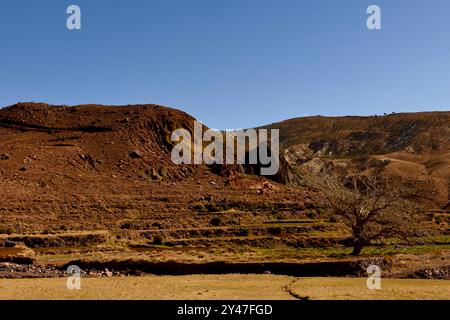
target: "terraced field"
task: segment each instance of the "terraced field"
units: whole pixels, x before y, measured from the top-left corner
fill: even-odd
[[[450,237],[444,235],[411,237],[407,240],[389,239],[366,248],[361,257],[349,257],[351,249],[345,227],[339,223],[329,219],[317,209],[298,210],[284,206],[284,212],[278,209],[256,208],[249,210],[238,210],[234,208],[214,211],[210,221],[206,220],[203,212],[191,212],[192,224],[184,228],[178,225],[174,228],[157,221],[167,222],[163,219],[133,219],[121,220],[111,229],[95,231],[52,231],[44,234],[40,232],[22,235],[14,234],[0,236],[0,242],[4,243],[4,248],[0,248],[0,262],[10,262],[23,261],[23,256],[34,261],[35,265],[45,268],[55,267],[63,270],[68,265],[73,264],[100,272],[106,268],[122,274],[137,272],[163,274],[172,274],[175,267],[179,270],[174,274],[239,272],[246,273],[270,271],[268,268],[264,269],[263,264],[271,264],[273,270],[286,275],[302,275],[301,271],[292,271],[295,264],[299,270],[303,270],[301,265],[315,265],[316,274],[306,271],[307,276],[360,274],[362,270],[353,272],[339,269],[335,272],[329,273],[327,264],[337,262],[351,264],[355,261],[367,259],[384,259],[387,268],[384,272],[397,276],[405,277],[424,268],[435,266],[441,268],[449,265],[450,257]],[[425,259],[422,263],[404,264],[405,259],[417,261]],[[24,243],[23,247],[9,247],[8,243]],[[172,263],[169,273],[167,263]],[[219,267],[213,263],[225,263]],[[430,219],[430,225],[435,223]]]

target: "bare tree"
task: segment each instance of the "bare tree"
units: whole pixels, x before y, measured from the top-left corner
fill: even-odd
[[[352,235],[353,255],[359,255],[364,247],[370,244],[374,240],[389,237],[405,237],[405,227],[409,226],[410,215],[404,193],[397,188],[394,188],[388,179],[379,174],[352,174],[341,177],[331,173],[320,176],[320,186],[318,186],[324,195],[335,216],[336,216],[347,226],[351,229]]]

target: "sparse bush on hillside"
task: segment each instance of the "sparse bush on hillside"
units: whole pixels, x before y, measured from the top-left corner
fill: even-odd
[[[272,226],[274,227],[270,227],[267,229],[270,234],[273,235],[280,235],[282,232],[282,228],[279,226]]]
[[[240,236],[248,236],[249,234],[249,229],[247,228],[240,228],[238,234]]]
[[[207,204],[206,207],[209,212],[218,212],[226,210],[226,206],[222,205],[223,204],[213,203],[209,203],[211,204]]]
[[[320,215],[324,214],[326,211],[326,209],[322,207],[318,207],[316,210],[317,214]]]
[[[152,227],[158,229],[163,229],[163,225],[162,224],[158,222],[154,222],[153,224],[152,222]]]
[[[337,216],[333,215],[331,215],[328,220],[330,223],[335,223],[339,222],[339,218]]]
[[[120,226],[121,229],[130,230],[146,230],[150,228],[150,226],[148,222],[127,221],[127,222],[122,223]]]
[[[308,209],[315,209],[317,205],[313,203],[309,202],[308,201],[305,205],[305,208]]]
[[[223,222],[221,218],[217,217],[215,217],[211,219],[210,222],[211,225],[217,227],[221,225],[222,225]]]
[[[131,222],[127,222],[123,223],[120,227],[122,229],[131,230],[136,228],[136,224],[135,224]]]
[[[369,163],[370,166],[374,168],[378,168],[380,169],[385,167],[392,162],[388,159],[381,160],[379,159],[372,159]]]
[[[317,216],[316,212],[312,211],[308,211],[306,214],[307,217],[311,219],[315,219]]]
[[[435,215],[434,218],[435,223],[440,224],[449,223],[450,221],[450,216],[446,215]]]
[[[163,240],[164,240],[162,236],[158,235],[156,235],[153,237],[152,244],[155,245],[161,245],[163,244]]]
[[[9,235],[14,233],[14,229],[11,227],[0,227],[0,234],[7,234]]]
[[[197,202],[199,203],[195,203],[191,205],[191,208],[196,211],[201,212],[203,212],[208,211],[208,210],[203,203]]]

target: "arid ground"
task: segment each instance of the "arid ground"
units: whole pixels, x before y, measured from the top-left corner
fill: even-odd
[[[36,279],[0,280],[0,299],[116,299],[191,300],[196,299],[279,300],[301,299],[324,300],[373,299],[382,300],[422,299],[433,300],[450,299],[450,281],[436,280],[396,280],[390,279],[382,280],[381,290],[367,290],[366,279],[362,278],[298,278],[285,276],[263,275],[194,275],[192,276],[158,276],[81,279],[81,290],[67,290],[65,279]]]

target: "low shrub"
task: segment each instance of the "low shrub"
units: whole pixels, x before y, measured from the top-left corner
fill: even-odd
[[[199,212],[203,212],[208,211],[208,210],[203,203],[197,202],[199,203],[195,203],[191,205],[191,209],[195,210]]]
[[[160,235],[156,235],[153,237],[152,244],[155,245],[162,245],[163,243],[163,239]]]
[[[315,219],[317,216],[316,212],[312,211],[310,211],[306,213],[306,216],[311,219]]]
[[[14,233],[14,229],[11,227],[0,227],[0,234],[5,234],[9,235]]]
[[[337,223],[339,220],[337,216],[333,215],[329,217],[328,221],[332,223]]]
[[[268,232],[272,235],[280,235],[282,232],[282,228],[278,226],[268,227]]]
[[[210,225],[217,227],[221,225],[223,221],[222,220],[222,219],[218,217],[215,217],[210,220]]]
[[[249,229],[247,228],[241,228],[240,230],[239,228],[238,235],[241,236],[248,236],[249,234]]]

